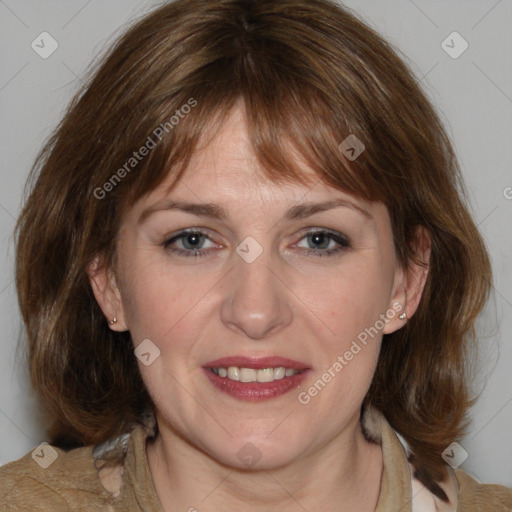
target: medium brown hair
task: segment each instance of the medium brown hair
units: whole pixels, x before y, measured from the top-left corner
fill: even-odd
[[[411,447],[418,476],[440,496],[447,498],[435,482],[446,477],[442,451],[463,433],[472,401],[468,391],[467,362],[475,341],[474,321],[488,298],[491,276],[488,254],[466,205],[466,194],[452,146],[437,115],[408,68],[389,44],[345,8],[327,0],[178,0],[154,10],[128,30],[101,61],[80,93],[73,99],[64,118],[39,155],[31,173],[33,185],[18,222],[16,281],[20,305],[27,332],[32,383],[45,407],[65,430],[82,443],[95,443],[126,430],[131,422],[139,422],[151,403],[140,376],[129,333],[111,332],[91,290],[86,271],[96,255],[102,254],[108,268],[115,268],[116,237],[123,212],[136,200],[159,185],[170,172],[177,180],[182,176],[200,138],[215,119],[220,124],[237,100],[242,100],[246,109],[252,146],[269,180],[307,183],[295,163],[299,154],[323,182],[368,201],[382,201],[389,210],[397,256],[401,265],[423,264],[414,251],[415,229],[423,225],[431,234],[432,246],[427,283],[416,314],[399,331],[384,336],[377,370],[363,405],[377,407]],[[345,157],[338,145],[353,133],[367,148],[354,162]],[[145,157],[133,162],[133,153],[150,142],[156,142]],[[183,105],[195,103],[183,116]]]

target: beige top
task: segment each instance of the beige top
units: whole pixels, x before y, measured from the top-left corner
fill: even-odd
[[[143,426],[137,426],[130,433],[100,445],[79,448],[66,452],[47,444],[39,445],[35,450],[21,458],[0,468],[0,510],[5,512],[16,511],[100,511],[107,512],[163,512],[150,472],[146,455],[146,439],[149,432]],[[378,503],[376,512],[442,512],[446,511],[481,512],[512,512],[512,489],[503,486],[480,484],[461,470],[454,471],[449,468],[450,478],[442,487],[450,498],[450,504],[443,503],[412,477],[404,446],[382,415],[374,415],[375,431],[380,433],[384,466]],[[104,463],[117,453],[125,460],[118,465],[110,466]]]

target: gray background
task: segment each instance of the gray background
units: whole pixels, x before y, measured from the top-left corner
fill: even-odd
[[[512,486],[512,271],[512,187],[512,0],[453,0],[449,1],[415,0],[350,0],[345,3],[400,49],[440,112],[454,141],[469,191],[474,216],[490,249],[495,275],[494,295],[480,319],[481,377],[474,385],[484,393],[472,413],[473,422],[468,436],[460,443],[469,455],[461,467],[479,480]],[[2,334],[0,365],[0,464],[16,459],[43,441],[43,425],[36,415],[36,400],[30,392],[22,362],[23,349],[17,346],[21,327],[13,280],[13,229],[23,195],[23,186],[29,169],[42,143],[60,119],[64,108],[79,85],[80,78],[95,55],[104,50],[132,19],[141,15],[158,2],[130,0],[0,0],[0,104],[1,110],[0,139],[2,159],[0,170],[0,249],[3,255],[0,270],[0,318]],[[31,43],[44,31],[50,33],[60,46],[49,58],[43,60],[31,47]],[[455,60],[444,51],[440,43],[455,30],[469,43],[468,49]],[[461,48],[459,40],[448,40],[454,51]]]

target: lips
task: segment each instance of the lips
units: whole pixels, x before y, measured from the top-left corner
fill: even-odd
[[[264,357],[249,357],[233,356],[215,360],[204,364],[202,368],[210,383],[219,390],[235,399],[254,402],[273,399],[291,391],[299,385],[309,374],[311,369],[306,364],[290,359],[276,356]],[[239,368],[242,376],[243,372],[250,373],[249,369],[255,372],[273,368],[279,368],[286,369],[286,376],[282,370],[279,379],[271,382],[244,382],[242,377],[239,381],[230,379],[225,375],[224,370],[233,368]],[[219,369],[224,369],[220,376]]]
[[[283,367],[298,370],[304,370],[309,369],[307,364],[286,358],[276,356],[262,357],[253,357],[231,356],[204,363],[203,368],[236,367],[240,367],[256,369],[261,369],[275,367]]]

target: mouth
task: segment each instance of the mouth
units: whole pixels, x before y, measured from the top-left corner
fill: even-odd
[[[228,357],[209,362],[202,367],[209,381],[219,390],[237,399],[247,401],[260,401],[272,399],[287,393],[299,385],[307,376],[311,370],[306,364],[286,358],[274,357],[251,358],[247,357]]]

